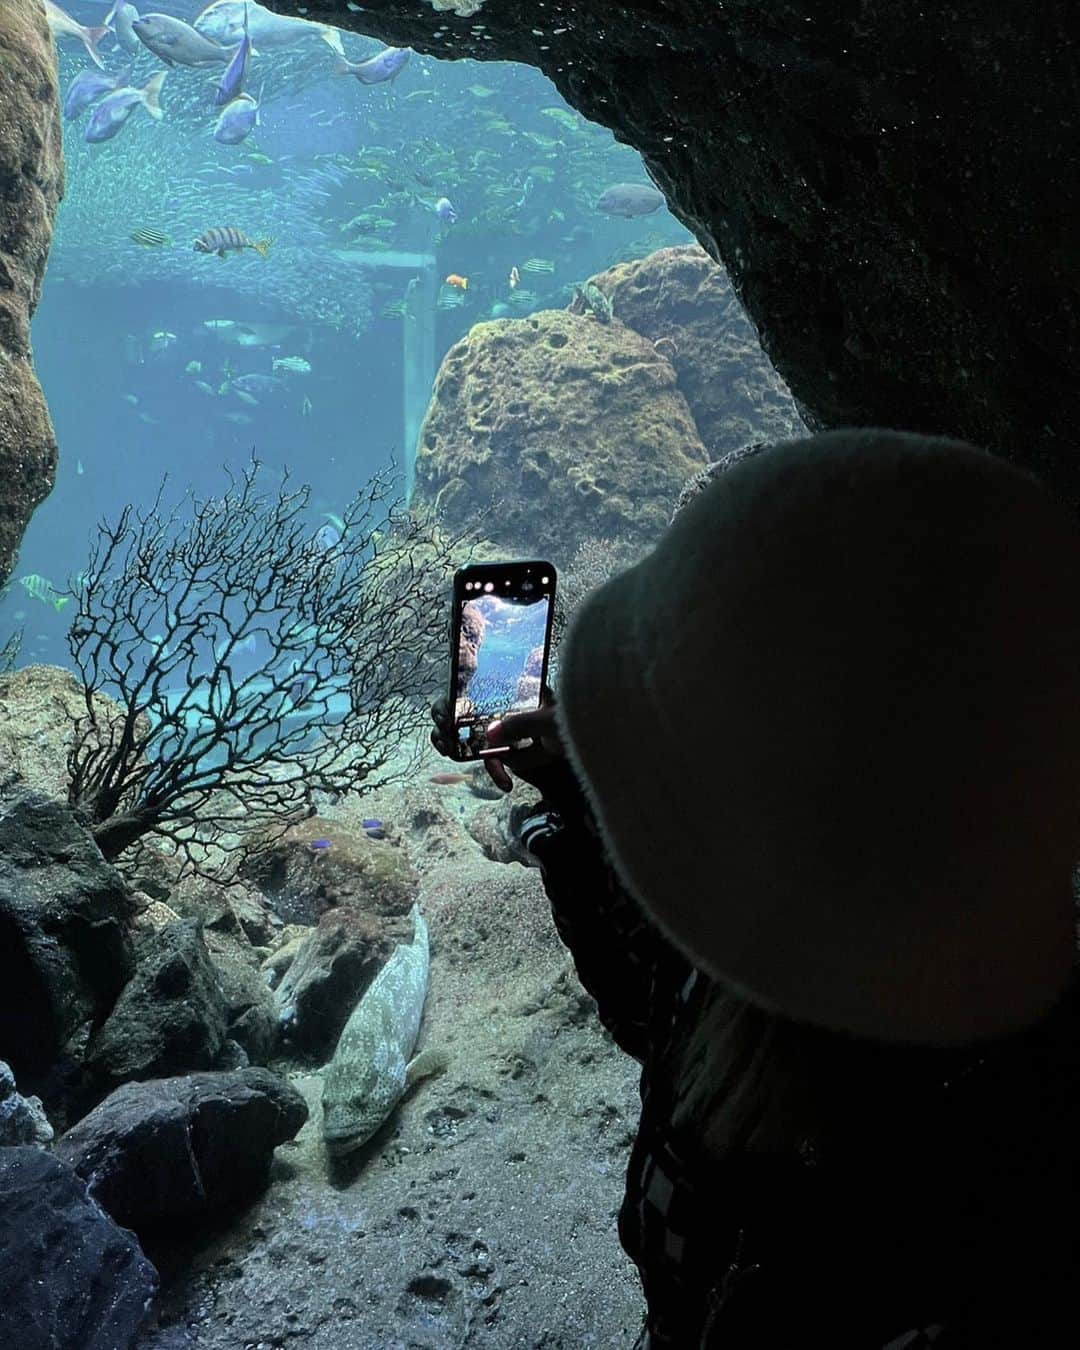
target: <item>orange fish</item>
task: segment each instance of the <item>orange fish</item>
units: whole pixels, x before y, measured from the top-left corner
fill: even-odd
[[[455,273],[450,273],[445,279],[445,284],[458,288],[464,291],[468,286],[468,278]]]
[[[440,772],[430,777],[428,781],[435,785],[446,786],[464,784],[470,781],[471,775],[462,773],[444,772]]]
[[[520,282],[520,274],[518,269],[516,266],[512,266],[509,275],[509,286],[511,290],[516,289]]]

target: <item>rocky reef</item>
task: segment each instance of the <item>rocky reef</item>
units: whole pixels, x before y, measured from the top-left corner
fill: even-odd
[[[556,561],[571,554],[583,536],[613,533],[648,542],[660,532],[683,483],[708,459],[671,365],[648,340],[619,322],[601,323],[591,316],[544,310],[524,320],[498,320],[477,325],[444,357],[420,436],[414,502],[436,507],[449,529],[470,525],[487,505],[498,504],[482,521],[482,532],[491,542],[511,551],[534,547],[541,511],[545,544]]]
[[[618,264],[590,280],[608,300],[619,320],[653,343],[656,352],[671,363],[710,460],[715,460],[753,440],[781,441],[804,433],[805,428],[790,394],[764,354],[725,271],[698,245],[659,249],[642,259]]]
[[[488,4],[471,17],[407,0],[267,0],[272,9],[330,21],[434,56],[521,61],[543,69],[571,105],[638,149],[675,212],[726,267],[769,356],[813,426],[879,425],[962,437],[1028,465],[1074,505],[1080,503],[1080,304],[1080,243],[1073,225],[1080,207],[1080,157],[1075,152],[1080,104],[1076,6],[1062,0],[1024,9],[1001,0],[945,5],[918,12],[880,0],[640,0],[619,7],[606,0],[553,0],[540,9],[524,0]]]
[[[0,6],[0,586],[11,573],[22,535],[36,505],[47,496],[53,485],[57,452],[49,415],[33,368],[30,341],[30,320],[38,303],[56,209],[63,192],[63,158],[55,54],[43,7],[25,2]]]

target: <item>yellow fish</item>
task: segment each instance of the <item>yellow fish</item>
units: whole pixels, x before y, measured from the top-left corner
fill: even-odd
[[[455,273],[450,273],[445,279],[445,284],[458,288],[464,291],[468,286],[468,278]]]
[[[47,579],[40,575],[31,573],[19,578],[19,582],[30,596],[44,603],[51,604],[58,613],[70,601],[72,596],[60,594]]]

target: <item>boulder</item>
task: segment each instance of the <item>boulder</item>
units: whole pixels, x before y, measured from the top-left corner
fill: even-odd
[[[69,783],[68,756],[74,740],[76,723],[87,714],[84,686],[69,670],[49,665],[31,665],[0,675],[0,762],[4,767],[5,779],[38,791],[59,802],[67,804]],[[105,726],[121,715],[121,709],[115,701],[102,694],[93,694],[96,715]]]
[[[215,931],[240,937],[252,946],[259,947],[269,945],[282,927],[282,921],[255,887],[249,883],[234,882],[226,886],[198,875],[190,875],[183,878],[175,892],[174,905],[184,916],[200,918],[208,931]]]
[[[274,1053],[278,1038],[278,1019],[272,993],[261,970],[258,956],[244,939],[228,932],[206,928],[204,932],[204,941],[218,976],[225,1000],[227,1035],[242,1048],[250,1064],[265,1064]]]
[[[649,341],[619,322],[600,323],[594,316],[547,310],[525,318],[478,323],[444,357],[421,432],[413,502],[435,508],[448,529],[474,525],[479,510],[494,501],[499,507],[483,521],[487,539],[510,552],[535,549],[538,509],[543,511],[545,549],[557,565],[586,537],[618,533],[651,543],[665,527],[682,483],[706,462],[707,456],[672,366]]]
[[[0,586],[11,573],[23,531],[35,507],[52,489],[58,452],[45,402],[33,368],[29,324],[38,302],[57,207],[63,193],[64,177],[56,56],[42,5],[5,3],[0,9],[0,315]]]
[[[200,921],[188,919],[171,923],[159,931],[142,934],[136,941],[137,967],[105,1022],[90,1038],[85,1064],[100,1084],[111,1087],[126,1081],[159,1077],[187,1070],[213,1068],[227,1037],[227,1004],[218,973],[206,949]]]
[[[286,923],[315,924],[328,909],[344,906],[377,916],[407,914],[415,897],[418,882],[404,850],[390,842],[369,837],[364,831],[318,815],[289,827],[284,833],[276,831],[267,841],[252,841],[240,869],[241,877],[259,889]]]
[[[128,923],[135,909],[118,872],[104,860],[89,834],[67,808],[34,791],[16,789],[0,799],[0,1043],[17,1076],[29,1086],[39,1084],[43,1074],[57,1061],[81,1062],[90,1030],[108,1014],[135,967]]]
[[[403,919],[393,923],[347,908],[326,912],[315,929],[302,941],[274,992],[274,1002],[282,1035],[293,1053],[306,1057],[322,1058],[332,1052],[343,1027],[360,996],[391,953],[397,941],[411,941],[411,925]]]
[[[710,459],[715,459],[751,440],[783,441],[806,433],[792,396],[769,362],[724,270],[698,244],[661,249],[640,260],[618,264],[591,279],[611,302],[616,317],[654,344],[656,351],[670,362]]]
[[[122,1085],[58,1140],[55,1154],[87,1183],[88,1193],[118,1222],[142,1235],[253,1199],[267,1184],[275,1146],[293,1138],[307,1119],[308,1109],[301,1095],[278,1077],[263,1068],[245,1068],[231,1073],[201,1073]]]
[[[158,1288],[157,1273],[145,1257],[134,1235],[122,1228],[87,1194],[86,1184],[68,1166],[41,1149],[28,1147],[0,1147],[0,1250],[3,1254],[3,1286],[0,1320],[6,1345],[16,1350],[126,1350],[135,1344]]]
[[[53,1141],[54,1132],[47,1118],[41,1101],[37,1096],[23,1097],[16,1091],[16,1081],[9,1065],[0,1060],[0,1146],[31,1144],[43,1146]]]

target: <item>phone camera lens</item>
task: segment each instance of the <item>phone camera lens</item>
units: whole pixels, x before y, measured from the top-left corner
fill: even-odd
[[[521,590],[527,592],[531,591],[535,588],[533,582],[527,580],[522,583]]]

